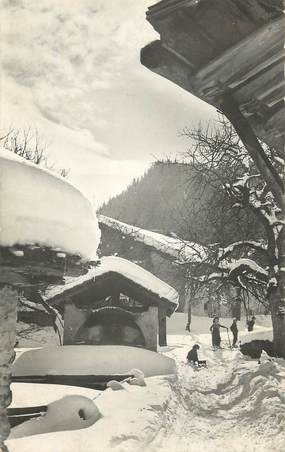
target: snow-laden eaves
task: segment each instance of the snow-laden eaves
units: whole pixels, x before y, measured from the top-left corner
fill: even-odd
[[[91,205],[81,192],[65,179],[4,149],[0,149],[0,223],[1,227],[0,236],[0,246],[7,247],[18,245],[36,244],[53,248],[57,248],[71,254],[79,254],[84,260],[92,260],[96,258],[96,253],[100,238],[100,233],[97,220]]]
[[[177,260],[178,261],[183,263],[188,262],[199,262],[206,258],[208,250],[201,245],[194,242],[184,241],[178,238],[171,237],[158,233],[140,228],[114,219],[103,215],[98,215],[99,224],[102,224],[114,230],[118,231],[123,235],[130,237],[135,241],[143,243],[147,246],[155,249],[161,253]]]
[[[175,289],[146,270],[134,263],[122,258],[114,256],[101,257],[99,265],[91,268],[88,273],[82,276],[74,278],[70,277],[65,279],[65,285],[51,287],[42,295],[45,300],[53,301],[71,293],[74,289],[88,285],[98,277],[109,273],[113,273],[120,275],[138,285],[153,295],[159,298],[162,302],[165,301],[173,305],[173,311],[178,307],[179,297]]]

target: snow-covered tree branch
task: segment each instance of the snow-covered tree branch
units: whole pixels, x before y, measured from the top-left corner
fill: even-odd
[[[185,129],[182,133],[191,140],[192,146],[184,156],[184,160],[194,167],[204,177],[206,181],[225,193],[226,197],[230,203],[230,211],[232,216],[236,216],[241,211],[247,212],[251,217],[250,228],[247,235],[241,240],[229,242],[221,235],[221,242],[214,247],[198,265],[189,264],[189,274],[191,278],[204,284],[217,280],[232,284],[252,294],[263,294],[270,307],[272,317],[275,345],[281,355],[285,357],[284,277],[284,206],[280,200],[282,197],[276,195],[270,184],[258,165],[249,155],[231,124],[221,117],[219,123],[211,128]],[[278,174],[278,184],[284,181],[284,157],[280,149],[270,149],[264,145],[263,149],[272,168],[272,174]],[[243,226],[239,223],[237,227]]]

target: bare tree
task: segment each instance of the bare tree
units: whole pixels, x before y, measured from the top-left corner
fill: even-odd
[[[38,132],[35,128],[34,132],[30,127],[26,129],[10,129],[7,134],[3,135],[0,139],[0,143],[2,144],[3,148],[16,154],[23,158],[36,164],[44,167],[59,174],[63,177],[67,177],[71,171],[69,169],[61,168],[57,168],[54,162],[51,162],[47,154],[47,146],[40,137]]]
[[[280,196],[276,196],[276,183],[273,191],[268,180],[249,155],[233,127],[222,116],[219,123],[205,129],[184,129],[183,134],[189,138],[193,144],[184,157],[208,183],[222,191],[230,202],[230,214],[235,217],[239,212],[247,210],[255,219],[250,237],[232,241],[227,243],[221,236],[221,242],[205,247],[206,251],[203,259],[198,263],[188,263],[188,274],[195,283],[210,284],[219,282],[218,291],[222,289],[229,284],[237,289],[238,293],[244,292],[253,294],[259,301],[268,305],[272,316],[274,343],[279,355],[285,357],[285,328],[284,269],[284,214],[283,207],[280,201]],[[282,182],[284,177],[284,161],[280,151],[263,146],[264,152],[274,171]]]

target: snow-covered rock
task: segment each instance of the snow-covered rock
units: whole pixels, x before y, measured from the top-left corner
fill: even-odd
[[[128,381],[129,384],[132,385],[142,386],[146,386],[145,377],[144,379],[144,374],[141,370],[137,369],[131,369],[129,373],[134,376],[132,377],[134,378],[130,378]]]
[[[74,254],[79,254],[84,259],[91,260],[96,258],[96,253],[100,238],[100,234],[96,217],[91,205],[81,192],[66,180],[6,150],[0,150],[0,223],[1,227],[0,234],[0,246],[8,246],[34,244],[53,247]]]
[[[265,350],[262,350],[262,351],[259,361],[260,364],[271,361],[273,361],[273,358],[269,356]]]
[[[47,412],[38,418],[32,419],[16,426],[11,430],[10,439],[19,438],[34,435],[69,430],[69,431],[87,428],[94,424],[101,416],[99,410],[93,401],[86,397],[74,395],[69,395],[48,405]]]
[[[119,382],[115,380],[110,380],[107,384],[106,386],[114,391],[123,390],[125,389],[122,383]]]

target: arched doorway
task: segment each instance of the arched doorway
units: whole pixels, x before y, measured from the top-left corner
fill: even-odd
[[[76,343],[95,345],[121,345],[138,346],[145,347],[145,339],[141,330],[135,322],[132,313],[129,312],[117,307],[104,307],[92,312],[88,318],[79,330],[76,336]]]

